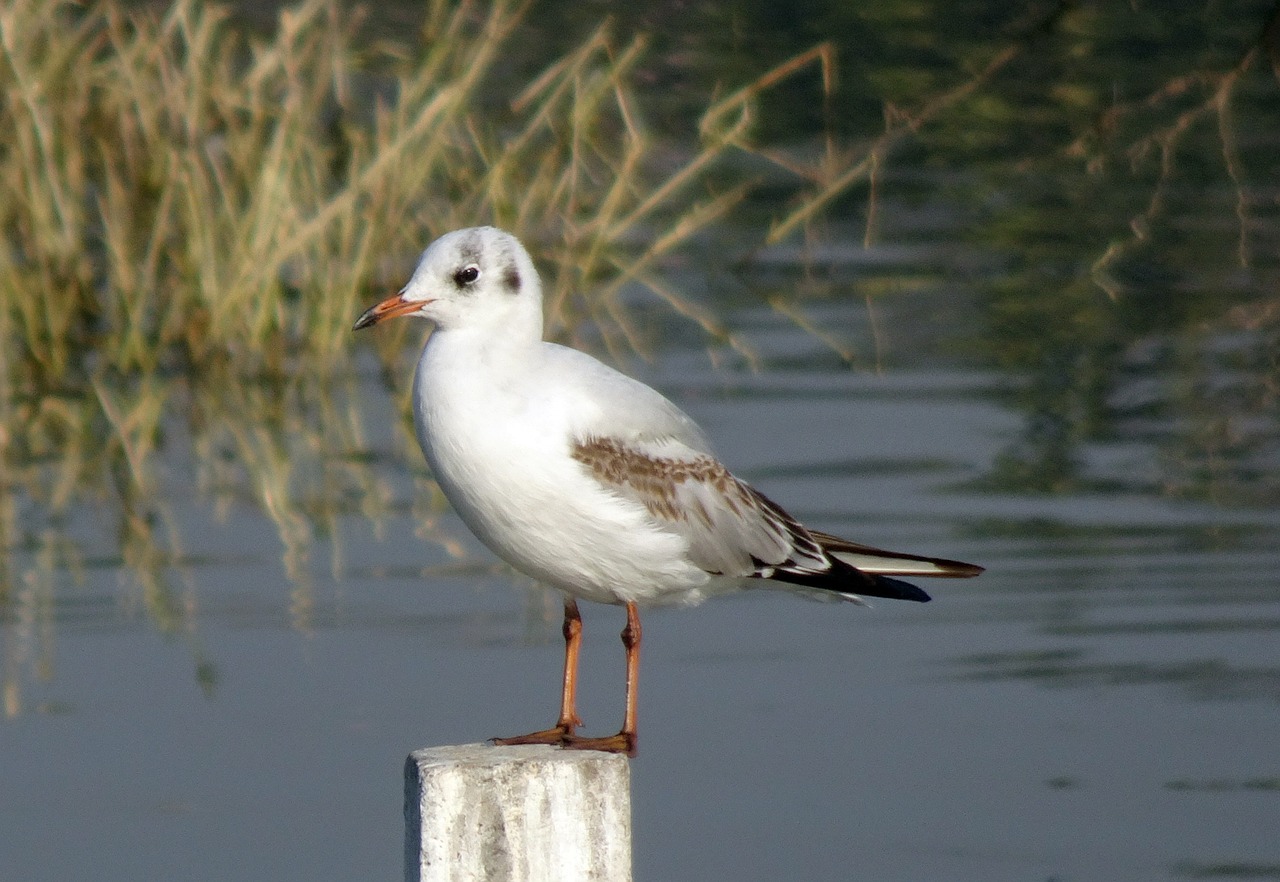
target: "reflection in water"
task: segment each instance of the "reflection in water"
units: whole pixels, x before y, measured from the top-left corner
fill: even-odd
[[[566,300],[565,326],[584,316],[612,325],[597,338],[589,321],[576,331],[599,349],[649,345],[666,362],[706,363],[692,353],[710,341],[732,369],[750,343],[768,370],[754,379],[679,375],[670,382],[677,401],[705,406],[726,386],[742,421],[713,435],[795,437],[795,448],[757,457],[752,476],[812,505],[834,527],[927,531],[961,541],[990,576],[907,626],[873,609],[886,652],[913,641],[901,664],[915,664],[936,633],[942,685],[909,671],[842,722],[873,728],[880,712],[900,725],[874,745],[893,772],[857,752],[856,790],[925,837],[963,817],[973,841],[930,840],[950,860],[987,834],[1004,848],[1050,853],[1016,878],[1104,878],[1060,869],[1091,816],[1128,818],[1142,780],[1110,718],[1145,695],[1169,730],[1140,747],[1161,760],[1149,778],[1164,803],[1141,820],[1174,840],[1131,859],[1177,878],[1279,878],[1270,841],[1249,836],[1277,793],[1274,753],[1254,749],[1280,699],[1277,504],[1280,499],[1280,113],[1276,69],[1277,5],[1266,3],[993,5],[962,19],[945,3],[836,4],[814,16],[780,16],[780,4],[634,4],[618,13],[620,34],[647,22],[661,30],[650,44],[595,42],[556,83],[557,111],[504,169],[505,211],[541,228]],[[369,673],[355,663],[383,642],[415,660],[428,648],[501,650],[520,637],[509,610],[476,610],[480,585],[507,588],[513,580],[467,550],[422,471],[404,414],[402,340],[384,339],[354,358],[346,348],[357,283],[331,246],[359,244],[368,216],[431,221],[401,192],[376,188],[367,207],[314,247],[315,280],[252,266],[228,246],[229,271],[286,279],[276,309],[317,309],[333,345],[308,355],[290,334],[264,334],[269,355],[242,358],[235,332],[218,349],[192,324],[189,355],[159,357],[127,315],[54,307],[61,289],[16,288],[0,314],[0,683],[10,735],[44,714],[101,720],[43,688],[58,678],[59,639],[123,627],[120,644],[159,633],[178,646],[203,691],[261,698],[256,683],[222,681],[232,650],[212,645],[210,622],[259,629],[264,622],[333,639],[309,643],[328,664],[357,673],[330,757],[354,753],[344,740],[379,723],[362,715]],[[822,649],[830,658],[873,631],[825,622],[756,651],[697,631],[670,696],[693,680],[740,697],[722,702],[744,727],[764,726],[752,703],[786,704],[796,672],[828,626],[842,629]],[[902,796],[901,779],[931,760],[910,729],[936,705],[935,727],[964,732],[967,702],[991,719],[1034,728],[1060,751],[961,771],[988,777],[967,791],[952,761],[915,781],[924,797]],[[633,259],[656,235],[646,221],[599,251],[580,229],[603,206],[584,181],[618,182],[617,170],[636,174],[610,193],[624,215],[648,203],[635,181],[686,183],[700,232]],[[151,213],[115,254],[56,237],[67,278],[93,303],[99,261],[164,279],[137,316],[196,295],[169,282],[191,256],[175,253],[172,264],[120,258],[150,251]],[[799,52],[810,62],[720,119],[716,172],[696,180],[668,172],[698,153],[691,121],[730,69],[743,81]],[[610,104],[583,176],[551,168],[533,209],[521,189],[550,137],[572,154],[583,100]],[[542,70],[526,53],[580,43],[581,3],[514,30],[519,65]],[[707,861],[703,829],[666,804],[683,831],[648,851]],[[718,818],[711,794],[733,775],[689,768],[691,806]],[[466,200],[485,175],[469,166],[432,190],[432,206]],[[22,321],[36,321],[51,358],[24,358],[12,343]],[[608,298],[572,303],[584,250]],[[988,832],[972,810],[995,780],[1009,787]],[[795,149],[771,157],[730,143],[756,130]],[[769,602],[755,597],[714,613],[734,630]],[[425,610],[398,605],[431,578],[451,583]],[[826,821],[852,797],[834,779],[812,821]],[[489,156],[490,125],[454,129],[456,141]],[[25,225],[12,179],[4,178],[6,234]],[[0,277],[22,280],[32,269],[7,239]],[[761,754],[786,774],[824,745],[808,742],[792,756]],[[289,651],[264,641],[244,648],[264,670]],[[783,241],[758,247],[775,221],[809,220]],[[121,331],[123,362],[99,350],[108,323]],[[901,851],[863,850],[894,867],[918,851],[915,837]],[[1007,811],[1020,797],[1044,814],[1042,828]],[[982,757],[984,728],[947,750]],[[778,789],[778,800],[798,812],[820,800]],[[759,684],[722,674],[724,658],[759,674]],[[209,588],[242,580],[257,605]],[[405,715],[388,741],[398,745],[424,718]],[[85,197],[112,204],[138,197],[105,187]],[[824,697],[835,714],[851,704],[848,684]],[[124,727],[172,734],[152,718],[134,717]],[[840,814],[839,840],[871,819]],[[511,90],[494,85],[483,107],[502,108]],[[399,274],[365,254],[379,285]],[[1026,684],[1035,695],[1011,710],[1007,692]],[[659,299],[694,320],[644,310]],[[954,878],[992,878],[995,860]],[[386,592],[366,606],[341,592]],[[118,168],[151,168],[136,149]],[[226,702],[209,715],[244,722]],[[820,201],[825,221],[805,213],[804,200]],[[339,291],[333,301],[311,302],[311,290]],[[382,560],[397,539],[413,553]],[[1034,795],[1016,790],[1018,772],[1034,782]],[[877,845],[902,834],[873,826]],[[875,433],[906,415],[900,435]],[[390,235],[388,253],[417,247]],[[62,810],[33,805],[37,823]],[[758,199],[735,188],[759,179]]]
[[[312,543],[323,536],[334,572],[342,568],[341,518],[355,514],[376,524],[386,520],[396,496],[390,475],[370,455],[354,373],[345,362],[301,362],[282,375],[245,378],[226,362],[211,361],[191,374],[152,374],[141,379],[101,372],[86,382],[87,391],[11,396],[16,431],[9,434],[0,516],[0,541],[11,551],[0,558],[0,620],[11,639],[5,639],[5,705],[8,715],[20,713],[22,673],[49,677],[55,629],[90,614],[73,591],[88,568],[110,568],[128,575],[105,610],[140,611],[160,633],[182,636],[195,654],[197,681],[210,690],[216,675],[202,659],[196,632],[201,602],[190,577],[190,567],[204,562],[190,556],[183,524],[190,521],[192,500],[201,498],[219,522],[233,521],[244,506],[269,517],[292,589],[290,615],[295,628],[308,629],[313,600],[308,576]],[[420,489],[407,504],[421,524],[432,524],[431,494]],[[243,536],[225,559],[262,553],[264,536]],[[38,389],[34,371],[19,388]]]
[[[1256,4],[1231,25],[1237,40],[1201,41],[1201,10],[1168,17],[1159,30],[1169,50],[1112,80],[1093,69],[1056,72],[1058,94],[1078,105],[1065,115],[1084,134],[1038,156],[988,160],[971,199],[986,222],[971,228],[970,240],[1007,258],[1007,270],[978,285],[988,328],[981,341],[988,360],[1008,375],[1007,402],[1025,414],[1024,432],[998,463],[991,482],[1007,489],[1057,491],[1094,487],[1209,500],[1223,506],[1273,505],[1280,497],[1280,208],[1274,197],[1275,157],[1280,154],[1280,69],[1274,65],[1280,13],[1273,5]],[[1060,35],[1064,45],[1122,60],[1126,15],[1100,10],[1081,10],[1089,29]],[[1045,98],[1036,85],[1032,94],[1010,93],[1033,104]],[[1033,64],[1047,69],[1054,61],[1048,53]]]

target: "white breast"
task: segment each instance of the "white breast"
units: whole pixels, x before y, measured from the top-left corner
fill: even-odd
[[[518,570],[571,595],[599,602],[689,603],[699,601],[711,578],[687,559],[687,542],[655,521],[643,507],[603,486],[569,455],[575,427],[589,422],[610,396],[596,385],[563,382],[558,360],[563,350],[538,342],[535,352],[487,348],[460,331],[434,334],[423,353],[415,377],[414,402],[417,436],[437,482],[463,521],[491,549]]]

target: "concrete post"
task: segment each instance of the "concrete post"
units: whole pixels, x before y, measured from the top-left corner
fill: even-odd
[[[410,754],[405,767],[405,879],[412,882],[631,882],[631,863],[629,766],[626,756],[538,745],[504,746],[473,744],[423,749]]]

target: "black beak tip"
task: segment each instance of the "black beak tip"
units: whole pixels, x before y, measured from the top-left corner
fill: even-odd
[[[354,324],[352,330],[355,331],[372,326],[377,323],[378,319],[375,313],[375,308],[370,308],[360,315]]]

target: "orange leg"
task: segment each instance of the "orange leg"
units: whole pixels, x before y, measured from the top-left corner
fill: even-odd
[[[638,609],[634,602],[627,602],[627,625],[620,635],[626,651],[626,707],[622,729],[614,736],[592,738],[577,736],[571,733],[566,734],[561,742],[565,748],[598,750],[625,754],[634,758],[637,752],[637,721],[639,654],[642,635]]]
[[[639,653],[641,642],[641,627],[637,605],[631,601],[626,604],[627,624],[621,634],[626,653],[626,707],[622,728],[616,735],[605,737],[584,737],[576,734],[576,727],[582,724],[576,713],[576,679],[582,628],[582,621],[575,601],[571,598],[565,600],[565,616],[563,628],[566,650],[560,719],[553,728],[517,737],[492,739],[497,745],[539,744],[559,744],[566,748],[595,750],[625,754],[635,757],[637,749],[637,720]]]
[[[582,629],[582,621],[576,602],[571,598],[566,598],[564,605],[564,619],[562,630],[565,642],[565,657],[561,707],[559,720],[553,728],[521,736],[493,739],[494,743],[500,745],[529,744],[560,744],[567,738],[574,738],[574,730],[582,723],[576,713],[576,680]]]

